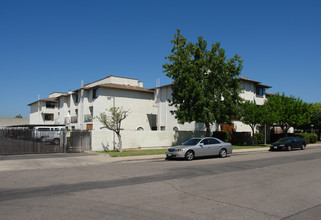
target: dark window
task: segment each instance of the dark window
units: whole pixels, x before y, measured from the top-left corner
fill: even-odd
[[[263,96],[264,94],[264,88],[262,87],[256,87],[256,95],[259,96]]]
[[[44,116],[44,120],[47,121],[53,121],[54,119],[54,115],[52,114],[45,114]]]
[[[218,140],[214,139],[205,139],[200,143],[203,143],[205,145],[217,144],[220,143]]]
[[[79,101],[79,97],[77,93],[75,96],[75,103],[78,103]]]
[[[209,139],[209,144],[219,144],[220,142],[218,140],[214,139]]]
[[[46,104],[46,108],[55,108],[55,102],[47,101]]]
[[[96,99],[98,97],[97,94],[97,89],[93,89],[92,92],[93,90],[92,97],[94,99]]]
[[[50,128],[38,128],[38,131],[50,131]]]

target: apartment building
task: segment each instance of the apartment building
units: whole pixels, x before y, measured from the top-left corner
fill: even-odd
[[[175,108],[169,105],[169,101],[172,97],[170,84],[151,89],[144,88],[141,80],[134,79],[109,75],[102,79],[89,83],[74,91],[68,91],[67,93],[57,92],[51,93],[47,99],[40,99],[30,104],[30,124],[41,124],[48,125],[52,124],[61,125],[66,125],[69,129],[92,130],[99,130],[104,129],[102,124],[95,118],[112,107],[121,107],[130,111],[128,117],[123,121],[122,126],[123,130],[137,131],[204,131],[205,127],[203,123],[191,123],[179,124],[175,118],[170,112]],[[266,90],[271,87],[242,76],[239,80],[242,88],[241,97],[246,100],[254,101],[261,106],[266,98]],[[249,127],[240,122],[235,121],[235,131],[252,131]],[[213,125],[212,130],[216,129],[218,125]]]

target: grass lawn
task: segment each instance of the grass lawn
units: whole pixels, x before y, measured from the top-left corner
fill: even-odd
[[[110,155],[112,157],[120,157],[133,156],[150,155],[165,154],[166,150],[167,149],[150,149],[146,150],[124,150],[123,152],[113,151],[105,151],[107,152],[101,151],[97,153],[104,153]]]
[[[107,154],[112,157],[120,157],[133,156],[150,155],[165,154],[166,150],[167,149],[149,149],[147,150],[124,150],[123,152],[113,151],[100,151],[97,153],[102,153]],[[237,146],[233,145],[233,149],[244,149],[257,148],[268,147],[268,145],[250,146]]]
[[[263,145],[249,146],[243,146],[233,145],[233,147],[232,145],[233,149],[246,149],[257,148],[261,148],[268,147],[271,145]]]

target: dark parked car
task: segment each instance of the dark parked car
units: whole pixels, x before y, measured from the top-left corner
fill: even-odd
[[[306,148],[306,144],[305,140],[302,139],[297,137],[286,137],[282,138],[276,142],[271,144],[270,149],[271,151],[276,150],[286,150],[290,151],[294,148],[298,148],[302,150],[303,150]]]

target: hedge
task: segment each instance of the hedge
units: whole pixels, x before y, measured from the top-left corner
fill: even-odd
[[[255,133],[254,136],[254,144],[256,145],[260,144],[264,144],[265,140],[265,135],[262,133]]]
[[[230,133],[227,131],[217,131],[213,132],[213,137],[217,138],[225,142],[230,142]]]
[[[306,142],[306,144],[315,143],[317,142],[318,138],[319,137],[315,134],[309,133],[294,133],[294,135],[305,140]]]

